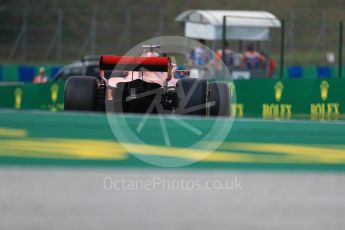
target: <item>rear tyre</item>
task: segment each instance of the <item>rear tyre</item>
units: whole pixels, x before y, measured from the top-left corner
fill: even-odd
[[[189,115],[193,115],[206,116],[207,112],[206,100],[207,92],[207,80],[193,79],[189,79],[182,79],[178,81],[176,86],[178,102],[178,107],[176,111],[178,114]]]
[[[97,91],[97,85],[98,81],[95,77],[81,76],[73,76],[67,79],[65,86],[64,103],[64,111],[96,111]]]
[[[230,92],[228,84],[223,82],[211,82],[213,83],[209,83],[208,88],[209,86],[209,94],[208,98],[209,106],[209,115],[212,116],[223,116],[225,117],[230,115]]]

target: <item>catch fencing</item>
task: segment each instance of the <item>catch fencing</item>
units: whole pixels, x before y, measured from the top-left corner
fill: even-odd
[[[7,22],[0,25],[0,62],[5,63],[67,63],[88,54],[123,54],[138,43],[156,36],[167,35],[183,35],[183,26],[174,21],[174,17],[181,12],[182,8],[170,9],[162,0],[157,4],[149,6],[130,6],[125,8],[101,9],[84,9],[72,8],[68,9],[50,8],[45,10],[32,8],[0,11],[0,19]],[[281,63],[280,56],[283,47],[285,66],[308,66],[312,65],[325,66],[334,66],[339,67],[339,63],[345,64],[344,58],[339,60],[344,52],[342,48],[344,43],[343,28],[340,22],[345,9],[333,10],[331,15],[326,9],[297,11],[273,8],[267,10],[274,13],[278,18],[284,21],[283,42],[281,30],[274,30],[271,35],[272,39],[269,43],[259,45],[257,49],[268,49],[278,65]],[[240,48],[244,50],[248,42],[243,41]],[[237,43],[232,43],[234,51],[238,49]],[[206,44],[213,48],[211,42]]]

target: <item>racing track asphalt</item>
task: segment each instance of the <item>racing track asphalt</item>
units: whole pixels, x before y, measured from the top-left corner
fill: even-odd
[[[73,229],[77,230],[100,229],[217,229],[303,229],[308,230],[345,229],[345,174],[341,173],[294,172],[284,171],[273,172],[267,171],[208,171],[186,170],[181,171],[125,169],[53,168],[16,167],[0,167],[0,229],[9,230],[20,230]],[[209,180],[216,181],[234,181],[236,177],[240,186],[235,190],[223,191],[218,190],[196,191],[192,187],[187,191],[176,187],[168,189],[168,182],[186,180],[195,184],[198,180],[202,182]],[[104,188],[104,179],[108,177],[118,180],[124,178],[128,181],[151,181],[158,177],[161,181],[165,180],[165,189],[158,187],[154,190],[143,190],[140,186],[138,191],[131,191],[119,188],[109,190],[110,183]]]
[[[0,113],[0,230],[20,230],[73,229],[77,230],[100,229],[238,229],[300,229],[304,230],[345,229],[345,201],[344,146],[345,122],[287,121],[264,121],[256,119],[236,120],[232,131],[233,135],[227,141],[232,145],[223,147],[223,156],[232,156],[234,150],[239,151],[236,158],[225,159],[242,159],[240,153],[245,156],[249,166],[234,162],[223,163],[219,161],[204,168],[202,163],[188,169],[159,169],[155,167],[144,167],[144,162],[140,163],[121,151],[115,156],[113,146],[119,147],[112,135],[105,117],[100,115],[86,114],[59,114],[20,112]],[[129,191],[130,187],[117,190],[104,188],[104,180],[108,177],[119,180],[139,183],[139,190]],[[199,190],[197,185],[218,181],[223,186],[237,180],[241,186],[234,190]],[[158,180],[175,186],[169,190],[168,186],[144,189],[140,187],[140,183],[156,181]],[[99,152],[90,153],[90,145],[103,149],[105,154],[110,148],[113,158],[100,161]],[[182,188],[182,180],[191,182],[193,187],[188,187],[187,191]],[[207,122],[195,120],[202,128],[207,126]],[[146,125],[154,128],[155,121]],[[66,148],[56,148],[63,143]]]

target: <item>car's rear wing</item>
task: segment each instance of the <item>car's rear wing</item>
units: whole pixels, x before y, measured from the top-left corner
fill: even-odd
[[[146,57],[124,56],[115,56],[103,55],[100,59],[100,70],[103,71],[111,70],[120,71],[142,71],[163,72],[167,72],[170,67],[170,61],[169,57]]]

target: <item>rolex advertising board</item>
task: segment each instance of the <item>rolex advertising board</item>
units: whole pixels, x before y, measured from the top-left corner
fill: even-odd
[[[247,81],[235,81],[237,100],[237,104],[231,107],[236,110],[237,117],[242,115],[246,117],[256,116],[260,116],[264,118],[290,118],[307,117],[313,119],[338,119],[344,116],[345,96],[345,79],[291,79],[281,80],[259,79],[255,79]]]
[[[19,109],[49,110],[53,112],[59,111],[63,110],[63,102],[64,88],[64,84],[52,83],[45,84],[26,84],[22,86],[4,86],[0,87],[0,97],[2,98],[0,101],[0,108]]]
[[[330,78],[332,79],[286,79],[282,80],[264,79],[239,80],[229,83],[231,95],[237,97],[236,104],[231,105],[231,111],[235,112],[237,117],[260,117],[270,119],[284,119],[297,118],[301,117],[315,119],[339,119],[345,117],[345,79]],[[52,111],[63,111],[64,83],[49,83],[47,84],[27,84],[23,86],[4,86],[0,87],[0,96],[2,99],[0,102],[0,108],[23,109],[40,109]]]

